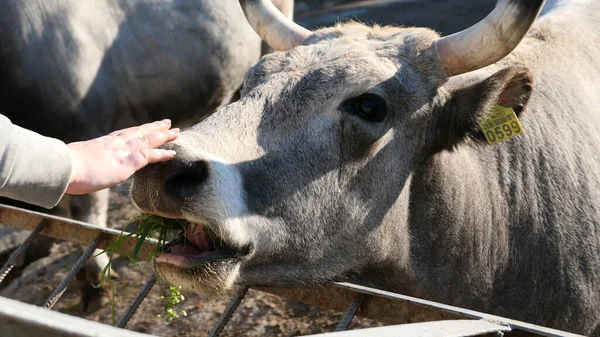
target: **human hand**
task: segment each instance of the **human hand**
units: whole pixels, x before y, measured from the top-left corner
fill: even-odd
[[[156,148],[178,137],[179,128],[170,129],[171,121],[165,118],[165,120],[116,131],[102,137],[86,141],[71,143],[67,145],[71,154],[72,166],[70,181],[66,194],[85,194],[111,187],[126,180],[134,173],[148,164],[169,160],[174,157],[175,151],[160,149]]]

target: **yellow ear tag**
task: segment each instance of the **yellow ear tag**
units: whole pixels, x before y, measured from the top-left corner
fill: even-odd
[[[495,144],[519,135],[523,133],[523,129],[519,120],[512,108],[506,108],[496,104],[480,124],[481,129],[485,136],[489,144]]]

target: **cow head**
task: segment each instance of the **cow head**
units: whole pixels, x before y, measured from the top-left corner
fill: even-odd
[[[198,291],[222,290],[239,284],[298,285],[351,277],[378,266],[407,265],[409,238],[406,226],[411,171],[417,163],[437,152],[456,147],[461,142],[481,142],[477,124],[495,103],[521,110],[526,103],[531,86],[531,77],[526,68],[506,67],[485,78],[474,76],[467,81],[447,81],[451,77],[490,65],[510,53],[521,40],[539,13],[543,1],[503,0],[485,20],[466,30],[444,38],[426,28],[369,27],[355,22],[310,32],[281,16],[268,0],[241,0],[246,15],[257,32],[276,49],[284,50],[264,57],[247,73],[239,102],[227,106],[185,132],[168,147],[178,152],[174,161],[149,166],[136,174],[132,190],[133,201],[144,211],[167,217],[185,219],[190,222],[185,241],[175,245],[157,259],[158,270],[170,282]]]

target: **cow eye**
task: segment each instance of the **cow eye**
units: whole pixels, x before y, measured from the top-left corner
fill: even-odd
[[[342,108],[349,113],[355,114],[366,120],[374,122],[380,122],[384,120],[386,115],[386,102],[382,97],[372,94],[362,94],[362,95],[349,99],[342,104]]]

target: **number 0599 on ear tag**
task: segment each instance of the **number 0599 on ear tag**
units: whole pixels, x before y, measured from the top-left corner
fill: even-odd
[[[485,137],[489,144],[495,144],[519,135],[523,133],[523,129],[519,120],[512,108],[506,108],[496,104],[480,124],[481,129],[485,136]]]

